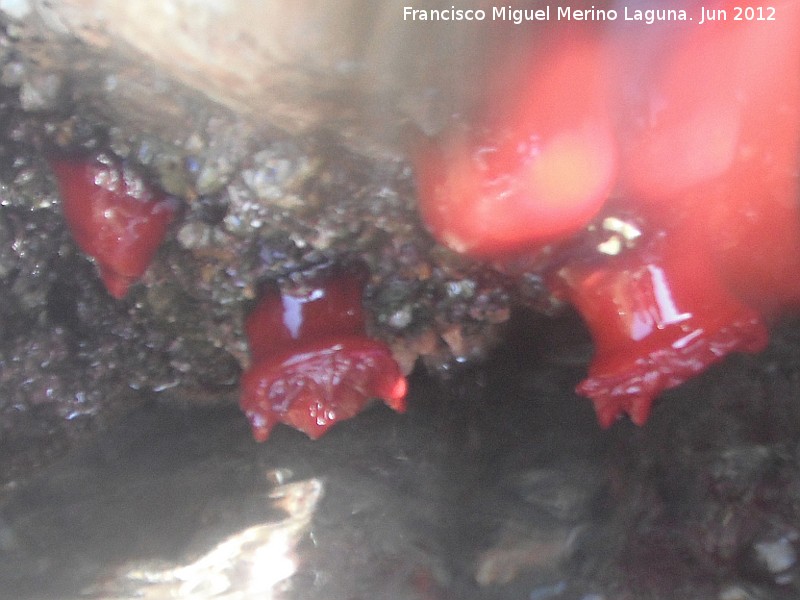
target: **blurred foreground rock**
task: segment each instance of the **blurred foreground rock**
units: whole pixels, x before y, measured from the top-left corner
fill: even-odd
[[[277,0],[182,0],[126,2],[119,0],[69,0],[53,3],[37,0],[10,0],[0,4],[14,47],[28,67],[35,66],[37,82],[28,81],[30,107],[45,106],[57,99],[59,83],[67,87],[69,97],[105,114],[109,121],[179,139],[209,113],[243,120],[247,134],[271,125],[296,135],[325,126],[364,148],[390,148],[403,125],[410,120],[424,130],[434,130],[462,103],[487,50],[480,37],[492,34],[486,23],[408,23],[403,20],[403,6],[390,0],[308,1],[290,4]]]
[[[313,442],[290,428],[278,428],[266,444],[253,443],[246,424],[234,407],[182,407],[167,395],[155,396],[90,441],[0,497],[0,600],[130,599],[323,600],[676,600],[794,600],[800,595],[798,448],[799,402],[798,323],[787,323],[763,355],[736,357],[670,393],[643,429],[624,422],[607,431],[599,430],[589,404],[570,391],[583,368],[566,358],[580,356],[585,340],[567,335],[577,324],[564,319],[543,330],[539,340],[517,340],[486,365],[453,378],[447,385],[426,376],[414,376],[408,414],[399,415],[379,404]]]

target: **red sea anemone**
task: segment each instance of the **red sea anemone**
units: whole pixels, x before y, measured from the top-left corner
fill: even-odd
[[[756,352],[764,349],[767,342],[767,330],[759,313],[739,300],[724,286],[704,250],[702,237],[698,244],[675,233],[653,241],[649,247],[608,259],[597,265],[572,264],[559,270],[555,289],[577,308],[587,323],[596,345],[588,376],[578,387],[578,392],[591,398],[601,425],[607,428],[622,413],[627,413],[636,424],[642,425],[649,415],[652,402],[662,390],[674,387],[735,351]]]
[[[75,159],[59,158],[51,160],[51,166],[56,177],[65,217],[76,243],[86,253],[96,260],[101,277],[109,293],[117,299],[124,297],[130,286],[143,275],[155,254],[176,211],[176,201],[149,185],[129,169],[125,169],[119,161],[104,156],[96,159]]]
[[[304,432],[313,439],[320,437],[335,423],[355,416],[374,398],[379,398],[396,411],[404,413],[407,382],[385,343],[367,337],[362,305],[363,277],[358,271],[340,269],[305,285],[282,290],[277,287],[267,290],[246,320],[245,327],[253,362],[242,378],[240,405],[251,423],[254,439],[264,441],[277,423],[284,423]]]
[[[601,208],[614,182],[616,155],[605,86],[605,60],[590,41],[571,39],[558,45],[553,61],[544,65],[527,80],[522,78],[521,89],[508,110],[501,110],[484,124],[452,130],[435,143],[426,143],[415,153],[420,211],[428,227],[442,243],[457,251],[477,256],[492,257],[521,251],[536,243],[543,244],[577,232],[589,223]]]

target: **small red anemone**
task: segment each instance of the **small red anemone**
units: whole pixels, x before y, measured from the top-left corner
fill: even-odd
[[[254,438],[258,441],[266,440],[273,427],[280,422],[304,432],[313,439],[320,437],[335,423],[355,416],[374,398],[379,398],[396,411],[404,413],[407,382],[385,343],[367,337],[361,300],[364,280],[360,273],[352,271],[338,271],[310,284],[288,290],[268,289],[246,320],[245,329],[254,362],[242,377],[240,405],[250,421]]]
[[[573,264],[560,270],[554,287],[576,307],[586,321],[595,342],[595,355],[586,378],[576,390],[592,399],[600,424],[607,428],[624,412],[637,424],[643,424],[649,415],[652,402],[661,391],[677,386],[734,351],[755,352],[765,349],[768,337],[767,330],[758,312],[746,306],[724,286],[715,272],[703,238],[691,240],[674,233],[650,247],[612,258],[596,266]]]
[[[154,189],[118,162],[109,158],[88,160],[58,158],[50,161],[56,177],[66,220],[77,244],[85,253],[95,258],[102,279],[109,293],[117,299],[124,297],[131,285],[143,275],[156,252],[176,211],[176,202],[159,190]]]

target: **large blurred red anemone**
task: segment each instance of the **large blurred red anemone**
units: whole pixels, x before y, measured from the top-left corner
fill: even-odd
[[[602,207],[613,184],[616,165],[616,154],[604,80],[606,76],[603,58],[588,41],[563,43],[557,50],[554,62],[547,64],[527,82],[523,79],[522,90],[513,106],[486,125],[452,130],[436,142],[422,144],[415,153],[420,211],[428,227],[442,243],[459,252],[488,257],[518,252],[530,247],[532,243],[546,243],[574,233],[586,226]]]

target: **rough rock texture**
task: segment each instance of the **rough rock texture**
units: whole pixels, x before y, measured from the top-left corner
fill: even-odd
[[[239,374],[249,361],[241,322],[265,281],[299,281],[342,260],[362,260],[372,273],[365,295],[370,334],[387,342],[404,371],[410,372],[419,358],[430,369],[445,372],[462,363],[483,357],[499,338],[499,330],[508,318],[513,287],[508,279],[435,246],[417,217],[410,167],[394,154],[351,151],[346,132],[331,118],[329,130],[290,135],[273,127],[254,131],[250,118],[185,87],[176,76],[143,69],[132,73],[118,58],[125,55],[91,37],[79,42],[91,28],[65,33],[43,4],[35,3],[23,18],[4,10],[5,28],[0,37],[0,139],[0,272],[4,335],[0,422],[5,433],[1,480],[10,481],[62,452],[76,438],[129,410],[147,393],[173,389],[172,401],[230,403],[235,401]],[[101,153],[111,154],[178,199],[181,209],[150,269],[124,300],[116,302],[104,292],[92,262],[78,250],[64,223],[48,156],[93,156]],[[528,303],[549,302],[536,278],[526,280],[518,296]],[[59,4],[59,9],[87,10],[90,3]],[[174,111],[160,102],[161,95],[184,105]],[[84,76],[104,73],[105,84],[84,80]],[[101,20],[100,3],[86,14]],[[112,25],[134,27],[129,19]]]

